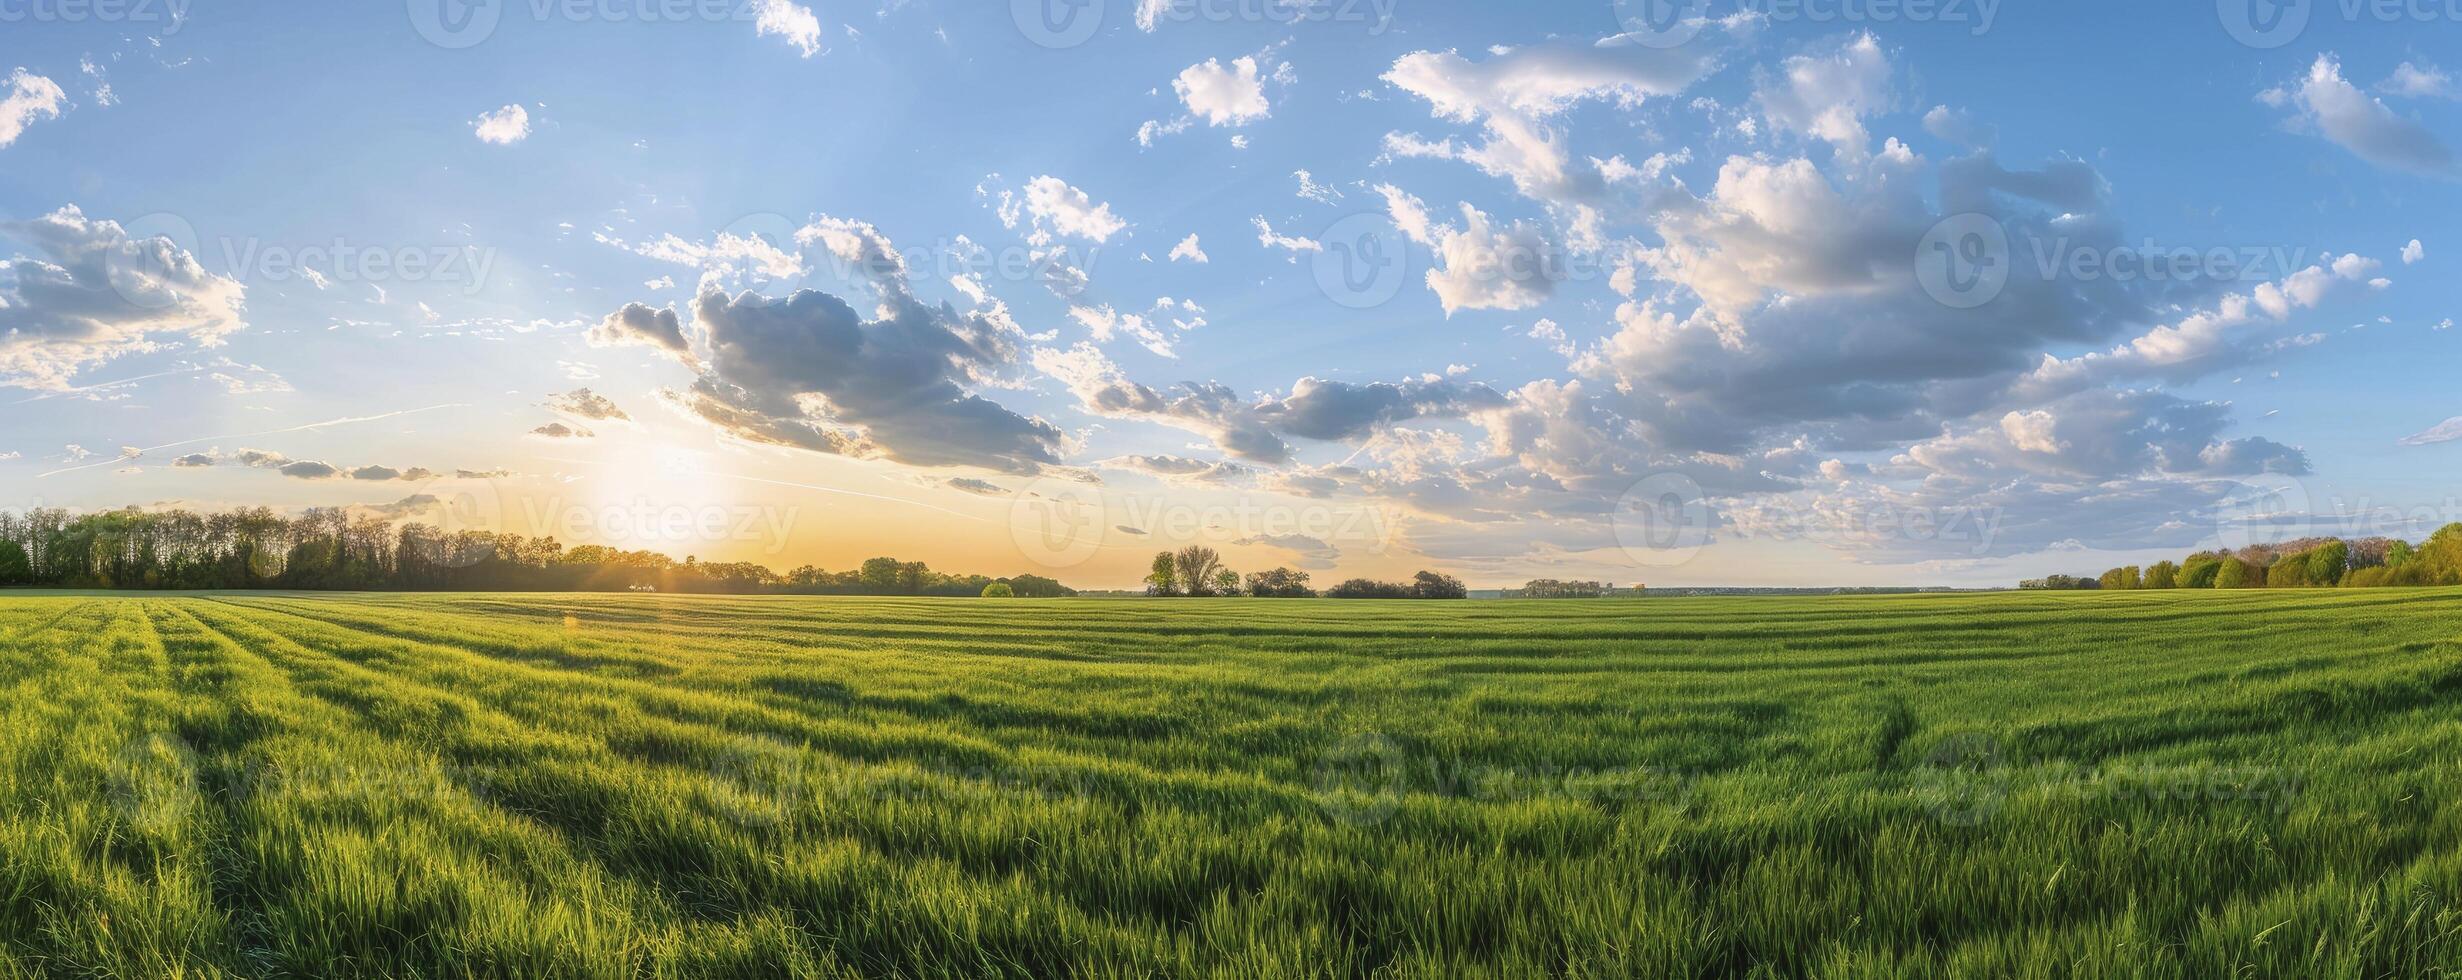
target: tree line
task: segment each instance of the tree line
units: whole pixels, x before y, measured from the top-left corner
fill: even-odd
[[[568,548],[553,539],[473,531],[449,533],[419,522],[401,525],[332,508],[310,509],[294,519],[262,507],[207,514],[132,509],[84,514],[55,509],[0,513],[0,585],[88,589],[447,591],[640,591],[928,596],[1008,596],[1035,598],[1075,595],[1076,591],[1043,576],[1019,575],[1006,578],[938,573],[923,563],[876,557],[851,570],[831,571],[808,565],[783,573],[755,563],[678,562],[665,554],[590,546]]]
[[[1320,593],[1309,584],[1309,573],[1284,567],[1242,576],[1224,565],[1217,551],[1197,545],[1174,552],[1159,552],[1153,559],[1145,582],[1147,595],[1159,597],[1194,597],[1319,598]],[[1368,579],[1350,579],[1322,592],[1323,599],[1468,599],[1468,589],[1460,579],[1423,570],[1409,583],[1380,582]]]
[[[2418,546],[2386,536],[2349,540],[2321,537],[2192,554],[2180,562],[2164,561],[2148,566],[2122,566],[2093,577],[2054,575],[2021,583],[2021,588],[2037,590],[2084,590],[2422,587],[2462,585],[2462,522],[2442,528]]]

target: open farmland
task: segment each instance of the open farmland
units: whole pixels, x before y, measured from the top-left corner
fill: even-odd
[[[1670,975],[2384,975],[2451,969],[2462,950],[2462,590],[1531,602],[977,601],[577,596],[15,596],[0,601],[0,974],[219,975]]]

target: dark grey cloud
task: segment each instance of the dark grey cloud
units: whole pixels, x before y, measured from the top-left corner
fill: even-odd
[[[959,313],[947,305],[929,306],[885,281],[881,317],[867,320],[839,297],[808,289],[779,300],[752,294],[704,293],[694,304],[695,322],[708,338],[709,358],[705,372],[688,391],[669,396],[689,413],[749,441],[835,454],[885,458],[923,467],[970,466],[1026,474],[1060,462],[1064,433],[1048,423],[1017,414],[968,389],[1017,359],[1019,332],[1003,313]]]
[[[1445,378],[1416,379],[1398,383],[1377,382],[1364,385],[1302,377],[1287,396],[1262,403],[1257,409],[1264,422],[1283,433],[1323,441],[1347,441],[1371,435],[1378,428],[1421,419],[1460,418],[1475,412],[1503,409],[1509,402],[1503,394],[1482,383]]]
[[[645,345],[661,350],[686,361],[692,358],[691,344],[683,332],[680,317],[673,309],[655,308],[639,303],[631,303],[604,318],[586,333],[586,339],[592,346],[609,347],[631,345]]]

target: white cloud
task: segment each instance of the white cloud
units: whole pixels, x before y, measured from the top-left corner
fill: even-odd
[[[218,347],[228,335],[243,329],[244,288],[238,281],[206,273],[192,254],[168,238],[133,239],[117,222],[89,219],[71,205],[33,222],[0,223],[0,231],[35,246],[40,253],[0,263],[0,384],[63,390],[81,368],[120,356],[190,345]]]
[[[1135,22],[1140,30],[1147,33],[1153,33],[1158,29],[1163,15],[1170,10],[1173,0],[1139,0],[1134,15]]]
[[[1270,116],[1271,108],[1265,95],[1256,57],[1241,57],[1226,69],[1216,58],[1185,69],[1173,82],[1173,89],[1190,112],[1215,127],[1240,126]]]
[[[1970,148],[1984,149],[1992,147],[1998,138],[1996,128],[1978,122],[1966,111],[1937,105],[1924,116],[1923,125],[1927,132],[1940,139]]]
[[[1519,310],[1538,305],[1553,294],[1554,282],[1561,272],[1555,246],[1544,229],[1521,220],[1501,227],[1488,215],[1466,202],[1459,207],[1465,221],[1461,228],[1434,222],[1419,199],[1391,185],[1380,185],[1375,189],[1386,198],[1390,217],[1407,237],[1434,250],[1437,266],[1426,274],[1425,280],[1449,316],[1463,309]]]
[[[2372,98],[2345,80],[2334,54],[2321,54],[2296,89],[2274,89],[2262,96],[2269,104],[2293,106],[2300,112],[2297,121],[2369,162],[2383,167],[2432,176],[2456,176],[2457,168],[2454,152],[2417,121],[2399,116],[2380,100]]]
[[[1578,200],[1597,196],[1605,186],[1594,166],[1577,161],[1547,120],[1584,101],[1601,100],[1628,107],[1683,91],[1715,65],[1707,43],[1658,49],[1618,37],[1598,42],[1552,41],[1525,47],[1497,49],[1485,61],[1473,61],[1454,51],[1410,53],[1397,60],[1382,80],[1428,102],[1436,118],[1464,124],[1483,123],[1486,142],[1468,148],[1399,133],[1386,138],[1388,152],[1461,159],[1490,174],[1511,179],[1523,194],[1546,200]]]
[[[2401,250],[2401,260],[2406,265],[2415,264],[2424,258],[2424,248],[2422,242],[2417,239],[2413,239]]]
[[[1876,39],[1867,33],[1844,40],[1833,49],[1787,58],[1778,77],[1760,79],[1756,93],[1766,118],[1780,129],[1802,133],[1829,142],[1844,159],[1859,160],[1869,153],[1870,138],[1862,119],[1888,107],[1892,66]]]
[[[1024,207],[1040,224],[1058,233],[1102,243],[1127,226],[1112,213],[1109,205],[1096,202],[1085,192],[1056,177],[1045,175],[1030,180],[1026,187]]]
[[[2453,80],[2447,73],[2433,65],[2420,66],[2410,62],[2403,62],[2390,77],[2377,86],[2378,90],[2393,95],[2416,98],[2436,98],[2451,99],[2462,98],[2462,89],[2457,89]]]
[[[517,105],[507,105],[498,111],[481,114],[473,124],[476,135],[483,142],[498,145],[510,145],[526,139],[531,133],[530,116],[524,107]]]
[[[2401,444],[2407,446],[2423,446],[2462,441],[2462,416],[2448,419],[2429,429],[2400,440]]]
[[[1294,172],[1294,176],[1299,185],[1297,194],[1300,198],[1326,204],[1334,204],[1341,200],[1343,195],[1333,188],[1316,182],[1311,172],[1303,169]]]
[[[1208,264],[1211,258],[1203,251],[1197,234],[1191,234],[1172,249],[1168,257],[1171,262],[1187,261],[1198,264]]]
[[[32,74],[21,68],[13,72],[7,80],[7,94],[0,98],[0,149],[14,143],[28,125],[39,119],[53,119],[60,115],[66,92],[48,78]]]
[[[757,36],[778,36],[800,51],[803,57],[810,58],[821,52],[821,28],[817,18],[810,9],[786,0],[758,0],[756,30]]]
[[[1315,239],[1284,235],[1276,231],[1264,216],[1257,216],[1252,219],[1253,226],[1257,229],[1260,243],[1269,248],[1279,249],[1295,254],[1305,252],[1319,252],[1323,250],[1323,244]]]

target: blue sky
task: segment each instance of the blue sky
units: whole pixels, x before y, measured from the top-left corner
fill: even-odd
[[[1084,40],[1042,34],[1033,4],[698,2],[266,4],[1,4],[0,173],[0,385],[0,506],[342,506],[723,558],[844,566],[882,552],[994,573],[1036,569],[1088,585],[1127,585],[1159,546],[1208,542],[1245,568],[1291,563],[1324,577],[1441,567],[1487,585],[1544,575],[1674,584],[1995,583],[2300,531],[2419,534],[2453,515],[2453,344],[2439,217],[2456,213],[2453,11],[2288,4],[2281,34],[2234,30],[2255,4],[1679,5],[1680,44],[1606,3],[1089,3]],[[1981,226],[1979,269],[2004,260],[2013,282],[1944,299],[1924,263]],[[2181,282],[2111,274],[2144,253],[2231,257],[2235,267]],[[713,506],[764,518],[682,533],[657,516]]]

